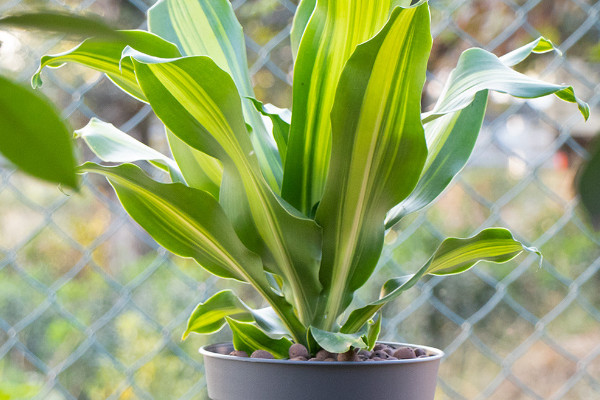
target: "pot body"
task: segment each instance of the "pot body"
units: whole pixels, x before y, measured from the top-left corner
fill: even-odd
[[[213,400],[355,400],[434,400],[438,367],[443,354],[441,350],[418,345],[387,343],[392,345],[418,347],[424,349],[433,356],[406,360],[375,362],[319,362],[254,359],[229,356],[234,347],[231,343],[204,346],[199,350],[204,357],[206,379],[209,397]]]

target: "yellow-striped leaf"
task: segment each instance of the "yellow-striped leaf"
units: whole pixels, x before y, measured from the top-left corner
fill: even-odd
[[[233,79],[243,100],[242,105],[245,118],[252,128],[250,135],[256,155],[266,180],[275,192],[279,193],[283,173],[283,169],[275,143],[265,127],[261,117],[247,97],[255,97],[249,76],[246,55],[246,50],[242,28],[235,16],[231,4],[228,0],[161,0],[148,11],[149,30],[178,45],[184,56],[208,56],[222,69],[229,73]]]
[[[289,349],[293,343],[285,337],[277,339],[272,338],[260,329],[254,325],[249,323],[240,322],[226,316],[226,320],[233,334],[233,343],[236,350],[244,351],[249,355],[258,350],[265,350],[270,352],[276,359],[285,359],[289,357]]]
[[[506,263],[524,251],[535,252],[541,258],[541,254],[537,249],[525,246],[520,242],[514,239],[510,231],[503,228],[487,228],[471,238],[449,238],[443,241],[429,260],[414,274],[388,280],[381,289],[380,299],[352,312],[342,328],[341,332],[353,332],[362,328],[369,319],[387,303],[396,298],[402,293],[412,287],[424,276],[428,274],[435,275],[448,275],[457,274],[467,271],[481,261],[488,261],[496,263]]]
[[[288,301],[293,302],[302,321],[308,323],[312,317],[321,287],[318,278],[318,264],[321,242],[320,230],[315,222],[295,215],[294,210],[284,204],[270,188],[263,177],[247,133],[241,107],[241,101],[233,80],[209,58],[201,56],[180,58],[176,60],[160,60],[136,53],[129,53],[135,60],[136,74],[141,87],[157,115],[173,133],[190,146],[220,160],[223,165],[223,180],[219,199],[243,242],[252,250],[260,254],[269,270],[282,277],[284,284],[283,290]]]
[[[269,284],[259,256],[247,249],[239,239],[231,223],[216,200],[209,194],[179,183],[165,184],[151,180],[137,165],[125,164],[115,167],[104,167],[89,162],[79,167],[79,172],[89,172],[104,175],[111,182],[126,212],[161,245],[176,255],[192,258],[210,272],[217,276],[249,282],[268,301],[296,340],[305,341],[305,329],[295,315],[290,304],[272,290]]]
[[[382,31],[370,41],[358,47],[346,65],[340,80],[333,109],[331,114],[333,141],[330,170],[323,199],[317,209],[316,220],[323,229],[323,258],[320,271],[320,277],[324,290],[319,314],[324,316],[325,320],[314,323],[328,331],[334,328],[335,319],[350,304],[355,290],[362,286],[372,273],[379,258],[383,244],[385,214],[395,205],[411,193],[417,182],[427,155],[426,143],[420,117],[420,100],[432,38],[429,29],[429,10],[426,3],[412,8],[396,8]]]
[[[317,4],[303,33],[300,43],[294,69],[293,86],[293,114],[282,191],[283,198],[306,215],[310,215],[314,205],[321,200],[326,178],[331,148],[331,129],[330,116],[340,76],[345,64],[357,46],[373,37],[385,24],[394,5],[409,5],[411,0],[381,0],[376,2],[365,0],[320,0]],[[301,5],[302,12],[308,15],[309,4]],[[297,20],[297,31],[301,30],[302,23]],[[295,42],[300,33],[294,32]]]
[[[126,46],[130,46],[143,53],[159,57],[170,58],[179,57],[181,54],[175,45],[166,41],[155,35],[144,31],[134,30],[130,31],[119,31],[120,36],[110,39],[88,39],[72,49],[62,53],[53,55],[42,56],[40,66],[32,78],[32,86],[36,88],[42,86],[41,72],[46,67],[58,68],[68,62],[81,64],[104,73],[119,87],[127,93],[144,102],[146,100],[138,85],[131,60],[127,59],[121,60],[121,53]]]

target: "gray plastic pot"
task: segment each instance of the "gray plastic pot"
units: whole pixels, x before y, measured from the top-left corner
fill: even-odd
[[[213,400],[338,400],[430,400],[434,399],[439,363],[444,354],[441,350],[424,346],[384,342],[389,345],[418,347],[422,348],[433,356],[417,359],[374,362],[317,362],[256,359],[228,356],[233,349],[232,343],[215,344],[202,347],[199,352],[204,356],[205,371],[209,398]]]

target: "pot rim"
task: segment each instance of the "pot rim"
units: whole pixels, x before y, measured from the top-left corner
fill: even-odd
[[[376,343],[391,345],[396,345],[421,348],[434,354],[428,357],[397,360],[387,360],[379,362],[342,361],[322,361],[314,362],[290,360],[291,359],[267,359],[232,356],[215,352],[208,349],[213,347],[232,345],[232,342],[226,342],[204,345],[199,349],[199,353],[206,357],[218,358],[226,360],[247,362],[256,363],[281,364],[290,365],[306,365],[317,366],[321,365],[332,366],[338,365],[343,366],[353,365],[368,366],[377,366],[397,364],[410,364],[436,361],[444,357],[445,353],[441,350],[436,348],[427,346],[405,343],[382,341]]]

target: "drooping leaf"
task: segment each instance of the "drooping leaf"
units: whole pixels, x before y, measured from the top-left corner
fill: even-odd
[[[130,46],[143,53],[158,57],[169,58],[179,57],[180,53],[175,45],[166,41],[155,35],[144,31],[134,30],[130,31],[119,31],[120,36],[113,38],[95,38],[86,40],[74,48],[59,54],[42,56],[40,66],[32,78],[32,86],[36,88],[42,86],[41,72],[46,67],[57,68],[69,62],[80,64],[107,74],[112,81],[125,92],[144,102],[145,98],[137,82],[131,60],[127,59],[121,61],[121,55],[124,48]]]
[[[330,116],[340,76],[345,64],[357,46],[373,37],[385,24],[394,5],[398,4],[409,5],[411,0],[383,0],[375,2],[352,0],[341,2],[337,0],[318,1],[303,34],[299,47],[294,69],[293,86],[293,115],[287,154],[282,192],[283,198],[306,215],[310,215],[314,205],[321,200],[326,179],[331,147],[331,129]],[[298,39],[301,23],[298,19],[294,36],[294,41]],[[302,14],[308,14],[309,3],[302,6]]]
[[[260,116],[249,99],[255,97],[249,76],[246,55],[246,48],[242,28],[235,16],[231,4],[228,0],[163,0],[156,3],[148,12],[149,30],[178,45],[184,56],[208,56],[222,69],[229,73],[233,79],[242,98],[242,106],[245,119],[252,128],[250,135],[260,166],[267,182],[276,193],[280,191],[283,169],[276,146],[266,129]]]
[[[289,357],[288,351],[292,344],[290,340],[284,337],[277,339],[273,339],[257,327],[252,324],[237,321],[226,316],[227,322],[233,333],[233,343],[236,350],[244,351],[249,355],[258,350],[265,350],[270,352],[276,359],[284,359]]]
[[[463,168],[470,156],[475,144],[484,119],[487,102],[488,92],[482,91],[477,94],[472,104],[461,110],[444,116],[424,125],[428,149],[427,159],[417,185],[411,194],[398,205],[388,212],[386,219],[386,229],[391,228],[406,215],[419,210],[434,201],[450,183],[459,171]]]
[[[578,174],[577,181],[577,188],[582,204],[589,214],[592,222],[598,230],[600,227],[600,144],[597,143],[594,149],[592,150],[590,158],[581,168]]]
[[[166,171],[173,177],[175,182],[182,182],[184,181],[178,166],[174,161],[161,153],[138,141],[129,135],[109,123],[104,122],[96,118],[92,118],[86,126],[76,131],[75,130],[76,137],[82,138],[86,143],[92,152],[98,156],[102,161],[120,163],[131,163],[137,161],[147,161]]]
[[[316,6],[317,0],[301,0],[294,15],[293,22],[290,34],[290,38],[293,58],[296,58],[302,37],[307,26],[310,18]]]
[[[516,65],[527,58],[532,53],[541,54],[554,51],[561,55],[562,53],[550,40],[540,36],[539,38],[527,44],[500,57],[500,59],[505,65],[510,66]]]
[[[264,117],[268,118],[269,123],[265,123],[268,129],[270,124],[272,126],[271,131],[278,148],[280,157],[284,164],[287,151],[287,146],[289,135],[291,115],[291,111],[287,109],[280,109],[270,104],[265,105],[261,102],[255,99],[251,99],[257,109]]]
[[[442,116],[459,110],[471,104],[477,93],[483,90],[491,90],[509,94],[515,97],[524,98],[536,98],[552,94],[567,102],[577,103],[579,110],[587,121],[589,114],[589,106],[575,96],[573,87],[565,85],[557,85],[538,80],[517,72],[505,64],[495,55],[479,48],[471,48],[461,54],[456,68],[452,71],[444,89],[433,110],[425,114],[423,121],[426,123]],[[513,61],[521,57],[510,56],[508,60]]]
[[[117,39],[121,38],[121,33],[112,28],[96,16],[84,16],[65,12],[53,11],[40,11],[38,12],[33,12],[17,14],[0,18],[0,27],[12,27],[31,30],[39,30],[65,34],[80,38],[91,37],[99,37],[111,39]]]
[[[346,334],[337,332],[331,332],[319,329],[315,327],[311,326],[310,331],[317,343],[324,349],[333,353],[343,353],[348,351],[351,347],[358,348],[364,348],[366,345],[363,339],[363,333]]]
[[[260,257],[248,250],[238,238],[231,223],[216,200],[209,194],[179,183],[165,184],[151,180],[137,165],[125,164],[115,167],[105,167],[86,162],[78,171],[101,174],[109,179],[127,213],[151,235],[157,242],[168,250],[179,256],[192,258],[210,272],[218,276],[248,282],[273,306],[293,337],[303,341],[305,329],[295,316],[291,306],[281,297],[276,295],[271,289],[265,274]]]
[[[192,333],[207,334],[219,331],[226,323],[225,317],[230,317],[236,320],[249,322],[253,321],[252,315],[248,312],[247,307],[231,290],[224,290],[217,293],[196,307],[188,319],[186,329],[181,339],[184,340]]]
[[[241,107],[241,101],[233,80],[209,58],[204,56],[186,57],[175,60],[162,60],[132,52],[127,55],[135,58],[136,78],[157,115],[173,133],[190,146],[220,160],[224,169],[219,199],[242,241],[253,251],[261,255],[269,270],[281,276],[284,282],[283,290],[288,301],[293,302],[302,321],[308,323],[312,317],[321,287],[318,278],[318,262],[320,255],[321,238],[319,228],[313,221],[300,217],[271,190],[263,177],[247,133]]]
[[[70,129],[52,104],[41,95],[0,75],[0,153],[23,171],[36,177],[50,182],[57,183],[73,188],[78,188],[78,181],[75,171],[76,163]]]
[[[325,316],[325,321],[316,325],[332,331],[335,319],[351,302],[354,291],[363,285],[372,273],[379,258],[383,244],[385,215],[391,208],[410,194],[417,182],[427,155],[424,133],[420,118],[420,101],[427,61],[432,41],[429,29],[429,10],[426,4],[411,8],[396,8],[385,27],[373,39],[358,47],[346,65],[340,80],[331,116],[333,141],[330,170],[323,198],[317,210],[316,220],[323,229],[323,258],[320,271],[320,278],[324,288],[319,315]]]
[[[510,231],[503,228],[487,228],[471,238],[449,238],[443,241],[429,260],[414,274],[388,280],[381,289],[380,299],[352,312],[340,331],[350,333],[359,330],[378,311],[387,303],[396,298],[403,292],[414,286],[420,278],[428,274],[435,275],[449,275],[463,273],[481,261],[488,261],[496,263],[506,263],[524,251],[538,253],[541,263],[541,254],[537,249],[524,246],[521,242],[514,239]]]

